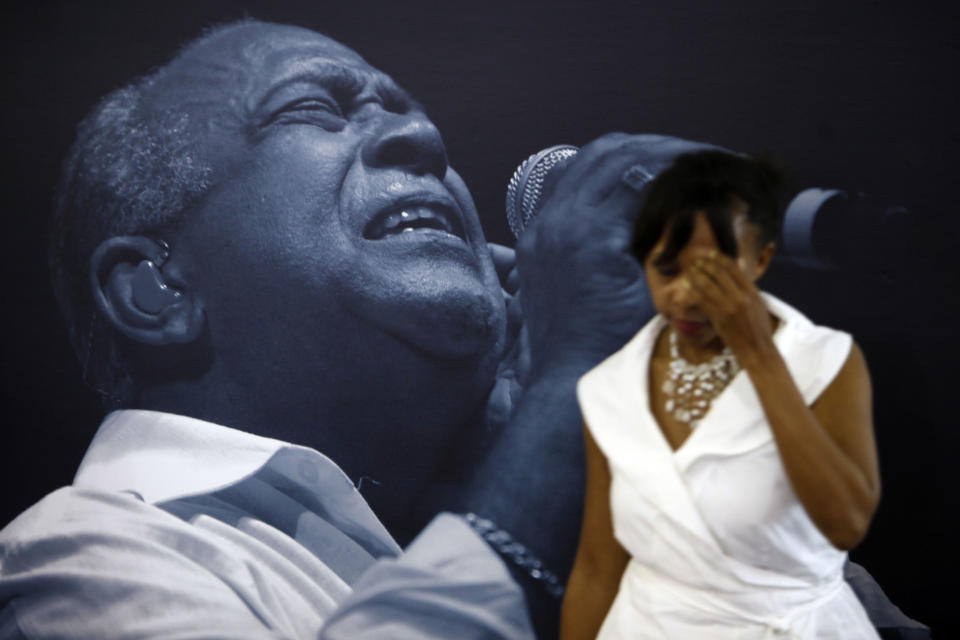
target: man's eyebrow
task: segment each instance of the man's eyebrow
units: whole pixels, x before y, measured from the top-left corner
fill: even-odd
[[[336,92],[352,95],[360,94],[368,85],[376,93],[388,110],[400,112],[405,112],[412,109],[422,109],[421,105],[387,76],[377,71],[356,68],[330,61],[312,61],[305,65],[296,65],[271,83],[270,87],[256,103],[257,109],[267,102],[277,93],[286,87],[298,83],[313,83]]]

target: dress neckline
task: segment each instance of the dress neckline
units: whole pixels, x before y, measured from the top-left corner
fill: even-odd
[[[722,413],[722,408],[734,388],[743,384],[745,378],[749,384],[749,378],[746,370],[740,369],[721,392],[711,402],[706,412],[697,424],[675,450],[670,443],[651,406],[652,397],[650,384],[653,353],[657,342],[662,333],[668,329],[666,319],[659,314],[651,320],[651,326],[645,341],[639,345],[639,352],[644,358],[639,368],[639,380],[643,400],[640,404],[647,424],[651,425],[664,449],[675,458],[684,456],[692,447],[690,442],[704,438],[697,433],[712,431],[710,427],[718,413]],[[773,339],[776,346],[780,349],[785,327],[789,322],[788,315],[773,309],[778,301],[768,294],[761,293],[768,311],[776,318],[778,322],[773,334]]]

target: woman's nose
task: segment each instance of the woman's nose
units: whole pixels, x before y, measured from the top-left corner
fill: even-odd
[[[685,275],[681,275],[672,286],[671,294],[674,304],[685,310],[691,307],[695,306],[695,302],[697,297]]]

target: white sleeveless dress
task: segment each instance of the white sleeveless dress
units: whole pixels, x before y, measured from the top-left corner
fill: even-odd
[[[679,449],[673,452],[649,409],[648,379],[651,351],[666,322],[658,315],[621,349],[580,379],[577,390],[583,416],[611,471],[611,509],[615,537],[631,556],[617,595],[598,635],[602,640],[643,638],[741,640],[769,638],[836,639],[850,640],[879,637],[855,595],[841,576],[846,553],[833,547],[811,521],[791,488],[758,398],[745,371],[741,371],[713,403],[704,418]],[[833,379],[848,357],[852,341],[848,334],[815,325],[793,308],[764,292],[763,297],[771,313],[782,320],[773,338],[808,405],[812,403]]]

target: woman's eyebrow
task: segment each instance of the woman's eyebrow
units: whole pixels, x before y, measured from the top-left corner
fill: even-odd
[[[653,259],[652,264],[656,267],[662,267],[674,265],[676,262],[676,256],[667,256],[666,252],[661,250],[657,253]]]

